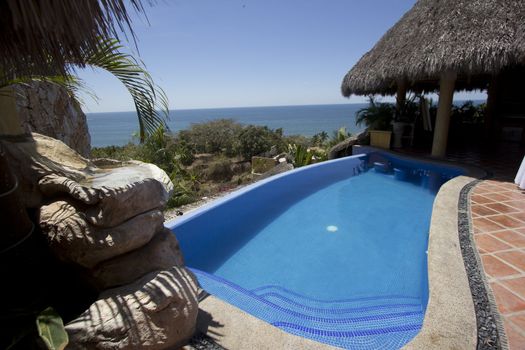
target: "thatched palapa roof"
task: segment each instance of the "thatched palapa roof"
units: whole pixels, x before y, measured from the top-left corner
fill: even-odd
[[[65,62],[74,62],[81,66],[86,52],[92,52],[96,50],[101,38],[118,37],[118,31],[128,30],[133,36],[127,7],[131,7],[137,11],[143,10],[140,0],[0,0],[0,75],[11,77],[35,74],[40,75],[54,73],[65,73]]]
[[[457,89],[485,88],[489,78],[507,66],[525,64],[525,0],[419,0],[377,43],[372,50],[365,54],[344,78],[341,89],[344,96],[370,94],[374,93],[387,94],[395,93],[398,81],[406,81],[409,89],[417,91],[431,91],[437,89],[440,73],[451,70],[458,74]]]

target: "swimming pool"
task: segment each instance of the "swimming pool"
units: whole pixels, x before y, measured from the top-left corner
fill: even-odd
[[[193,271],[206,291],[287,332],[339,347],[355,349],[397,349],[410,341],[421,329],[428,297],[426,254],[429,227],[433,201],[440,184],[463,173],[460,168],[424,163],[386,153],[374,152],[368,154],[349,157],[302,168],[264,180],[230,195],[174,222],[171,227],[178,237],[188,265]]]

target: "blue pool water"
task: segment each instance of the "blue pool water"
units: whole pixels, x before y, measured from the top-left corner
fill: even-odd
[[[204,289],[210,293],[288,332],[340,347],[354,349],[399,348],[415,336],[421,328],[428,297],[426,253],[431,212],[435,193],[443,182],[462,172],[457,169],[417,164],[412,161],[377,153],[367,156],[356,156],[303,168],[256,184],[176,222],[172,227],[178,238],[188,266],[192,268]]]

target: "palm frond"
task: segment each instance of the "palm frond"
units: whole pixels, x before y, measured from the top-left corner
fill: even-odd
[[[56,75],[54,76],[29,76],[3,81],[0,85],[0,96],[6,96],[11,94],[10,90],[4,88],[17,85],[30,87],[32,82],[45,82],[57,85],[63,87],[70,96],[82,104],[83,102],[79,97],[79,90],[96,100],[97,98],[96,94],[87,86],[83,80],[73,75]],[[16,89],[14,93],[18,93]]]
[[[95,67],[101,68],[111,73],[122,82],[132,96],[137,113],[139,124],[140,141],[143,142],[147,135],[152,134],[161,127],[168,130],[167,121],[169,118],[169,106],[168,99],[164,91],[158,86],[154,82],[150,75],[146,70],[143,63],[139,61],[130,55],[122,52],[122,47],[117,40],[113,39],[109,40],[102,40],[99,49],[89,54],[85,59],[85,64]]]
[[[369,98],[369,105],[361,109],[356,112],[356,125],[361,125],[363,124],[370,129],[381,130],[386,130],[390,128],[390,124],[393,119],[395,111],[395,106],[391,104],[387,103],[377,103],[371,95]]]

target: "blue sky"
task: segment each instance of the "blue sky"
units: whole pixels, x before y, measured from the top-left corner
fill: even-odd
[[[134,28],[138,41],[138,54],[133,43],[125,42],[132,52],[143,60],[154,79],[166,92],[172,109],[311,104],[353,103],[364,102],[365,97],[353,97],[349,100],[341,96],[340,85],[345,74],[406,11],[411,8],[415,0],[166,0],[146,9],[149,25],[141,15],[134,16]],[[133,111],[132,99],[116,79],[104,71],[85,69],[77,73],[99,97],[98,103],[87,97],[83,97],[86,112]]]

